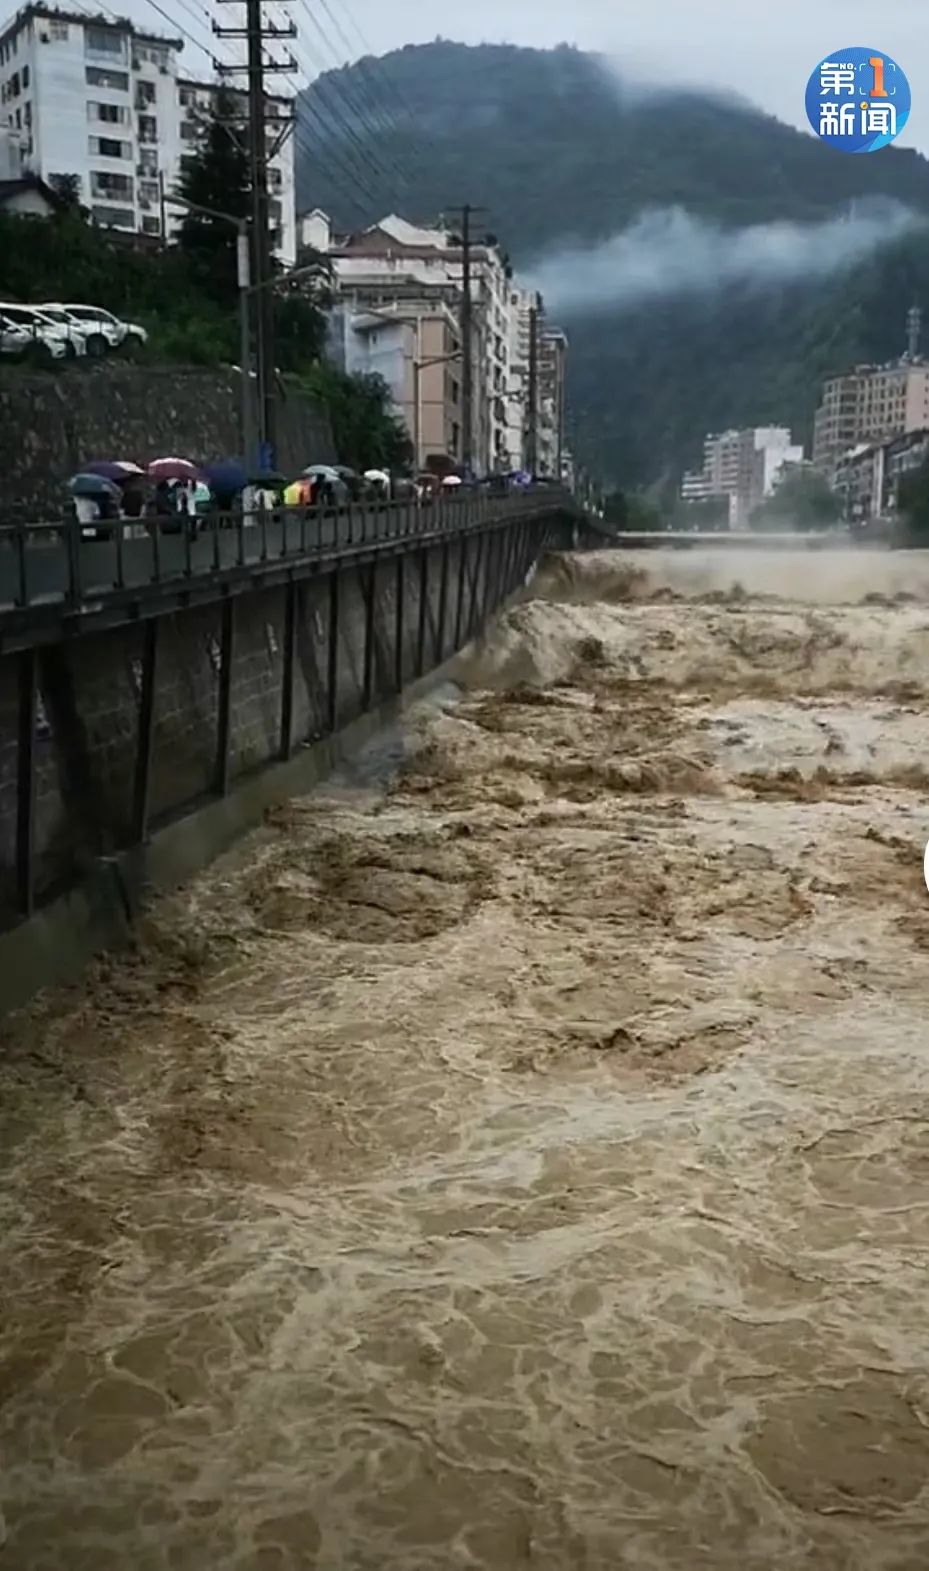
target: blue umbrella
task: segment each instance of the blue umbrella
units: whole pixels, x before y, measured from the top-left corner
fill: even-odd
[[[247,470],[234,459],[203,465],[200,472],[205,481],[216,493],[233,494],[242,490],[248,482]]]
[[[108,478],[92,472],[84,472],[73,477],[68,483],[72,496],[97,497],[109,496],[118,499],[121,495],[120,487]]]

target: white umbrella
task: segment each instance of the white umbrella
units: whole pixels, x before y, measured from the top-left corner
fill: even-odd
[[[332,466],[324,464],[315,464],[307,467],[302,473],[306,476],[322,475],[327,480],[344,483],[343,478],[336,469]]]
[[[448,475],[442,480],[443,487],[448,487],[452,488],[461,486],[463,484],[461,477],[454,475]]]
[[[372,469],[364,472],[364,480],[386,484],[390,485],[390,477],[388,473],[382,470]]]

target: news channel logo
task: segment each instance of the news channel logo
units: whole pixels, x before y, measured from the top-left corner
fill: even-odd
[[[911,91],[905,72],[891,56],[873,49],[854,47],[837,51],[822,61],[811,74],[806,93],[806,109],[811,124],[821,142],[848,153],[871,153],[891,144],[904,129],[911,111]]]

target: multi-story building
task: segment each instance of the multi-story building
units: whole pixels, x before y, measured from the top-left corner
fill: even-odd
[[[327,254],[334,267],[338,304],[351,309],[335,330],[335,342],[345,344],[345,320],[356,323],[365,312],[407,318],[418,327],[412,358],[419,366],[418,383],[422,403],[413,407],[412,374],[402,383],[390,377],[396,407],[414,438],[419,434],[418,463],[445,458],[462,462],[464,430],[461,341],[463,254],[459,238],[445,228],[410,224],[393,213],[359,234],[334,238],[328,216],[316,209],[299,220],[299,244]],[[513,283],[510,270],[496,243],[489,240],[471,246],[472,467],[481,474],[525,467],[528,412],[531,311],[542,303]],[[552,333],[547,367],[538,333],[537,430],[543,418],[545,388],[551,405],[551,473],[557,474],[564,420],[564,336]],[[379,328],[372,326],[366,340],[378,354],[384,349]],[[389,344],[396,365],[400,339]],[[361,353],[359,343],[353,340],[352,354]],[[445,447],[434,447],[444,431]]]
[[[460,459],[461,435],[460,339],[458,318],[451,305],[443,300],[430,303],[415,301],[375,307],[345,299],[340,301],[330,315],[328,355],[345,372],[380,375],[390,390],[394,410],[407,426],[413,445],[417,472],[441,458]]]
[[[883,365],[860,365],[825,382],[822,399],[814,421],[813,461],[816,467],[833,482],[842,457],[857,447],[886,443],[894,438],[929,426],[929,362],[904,355],[900,360]]]
[[[54,176],[75,177],[80,201],[99,225],[163,238],[179,220],[182,212],[169,201],[184,158],[197,151],[218,85],[180,78],[177,66],[184,41],[149,32],[126,19],[29,3],[0,33],[0,117],[19,139],[25,170],[54,185]],[[277,219],[279,254],[290,263],[295,253],[293,142],[286,137],[278,148],[273,126],[268,131],[273,211]],[[274,100],[280,116],[285,113],[285,100]]]
[[[704,462],[702,470],[685,473],[680,490],[684,502],[701,502],[728,497],[730,527],[741,527],[747,523],[753,510],[764,497],[771,495],[783,467],[803,458],[803,448],[793,444],[789,430],[781,427],[734,429],[707,436],[704,443]]]
[[[832,484],[842,499],[845,520],[853,526],[864,527],[875,521],[892,519],[897,509],[900,483],[906,474],[923,464],[929,455],[929,428],[913,430],[884,443],[860,444],[840,457],[835,466]]]
[[[560,328],[542,328],[538,350],[539,364],[539,439],[538,472],[543,475],[560,478],[564,443],[566,366],[568,346],[567,336]]]

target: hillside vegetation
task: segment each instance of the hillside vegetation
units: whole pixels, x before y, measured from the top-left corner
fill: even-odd
[[[643,94],[623,86],[603,62],[569,47],[546,52],[509,46],[468,47],[437,40],[327,74],[304,94],[298,171],[299,205],[323,207],[342,228],[357,228],[393,210],[428,219],[466,199],[487,209],[487,227],[500,236],[518,270],[570,243],[594,244],[617,234],[646,209],[675,206],[729,229],[785,220],[803,224],[832,218],[860,198],[886,196],[929,215],[929,163],[913,151],[890,149],[869,157],[846,157],[740,102],[685,93]],[[854,272],[817,285],[728,291],[625,311],[607,307],[560,316],[571,337],[571,402],[580,452],[604,477],[621,483],[667,478],[697,456],[706,428],[783,420],[807,437],[822,375],[860,358],[892,356],[902,349],[906,307],[921,302],[929,324],[929,252],[924,238],[908,239],[879,254]]]

